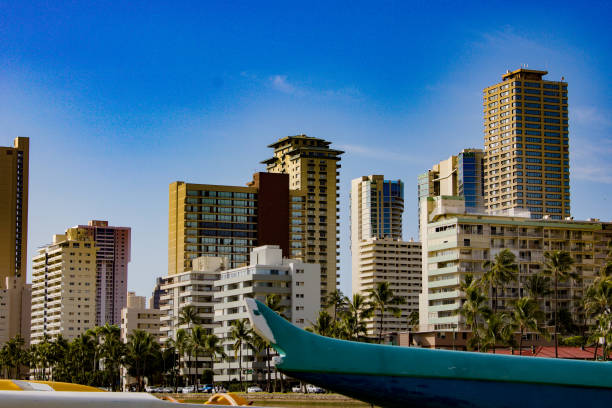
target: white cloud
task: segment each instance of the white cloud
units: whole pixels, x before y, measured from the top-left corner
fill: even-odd
[[[611,116],[609,112],[604,112],[597,108],[592,106],[579,106],[570,108],[570,118],[578,124],[593,125],[607,127],[612,125],[612,120]]]
[[[274,75],[270,78],[270,82],[273,88],[281,92],[288,94],[295,94],[299,91],[295,86],[289,83],[286,75]]]
[[[354,100],[361,98],[361,93],[357,88],[352,86],[335,89],[318,89],[301,86],[289,81],[287,75],[282,75],[278,74],[269,77],[269,85],[274,89],[285,94],[299,96],[306,96],[314,98],[323,98],[346,99]]]

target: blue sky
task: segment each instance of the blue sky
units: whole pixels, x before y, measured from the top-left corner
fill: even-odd
[[[612,219],[612,88],[609,77],[612,68],[612,32],[609,21],[612,7],[605,1],[578,5],[569,2],[433,2],[289,2],[102,2],[0,1],[0,145],[10,145],[15,136],[31,137],[29,238],[29,258],[56,233],[91,219],[108,219],[112,225],[131,226],[133,245],[128,288],[149,296],[156,276],[166,274],[168,183],[177,180],[215,184],[243,184],[264,167],[258,163],[272,154],[266,146],[281,136],[303,133],[333,141],[333,147],[345,150],[341,174],[341,290],[350,293],[350,259],[348,235],[348,192],[351,178],[375,173],[406,182],[405,239],[416,236],[416,176],[430,165],[465,148],[483,146],[481,89],[500,80],[502,72],[528,64],[528,68],[548,70],[551,81],[565,77],[569,90],[572,216]]]

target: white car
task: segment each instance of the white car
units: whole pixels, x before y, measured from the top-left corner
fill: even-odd
[[[309,393],[325,393],[325,390],[322,388],[310,384],[306,386],[306,392]]]
[[[183,387],[182,392],[183,393],[187,394],[188,393],[194,393],[195,391],[195,386],[185,386],[187,387]]]
[[[292,387],[292,392],[296,393],[300,393],[302,392],[302,388],[299,386],[296,386]]]
[[[256,386],[252,386],[247,388],[247,393],[250,393],[263,392],[263,391],[260,387]]]

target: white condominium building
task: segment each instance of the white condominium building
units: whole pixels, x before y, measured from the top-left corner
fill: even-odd
[[[282,304],[285,308],[283,313],[293,324],[303,328],[311,325],[316,319],[320,309],[320,266],[316,264],[309,264],[296,260],[283,258],[281,249],[277,246],[269,245],[252,249],[250,257],[250,265],[221,272],[219,280],[214,284],[219,290],[213,294],[218,301],[215,305],[215,321],[219,324],[214,330],[215,334],[222,339],[228,359],[214,364],[216,381],[230,381],[239,378],[239,363],[232,348],[234,342],[231,338],[232,322],[239,319],[247,319],[247,313],[242,301],[246,296],[265,302],[267,295],[275,294],[280,296]],[[265,377],[266,364],[264,359],[253,355],[252,351],[246,345],[243,350],[243,380],[250,381],[258,380],[262,381]]]

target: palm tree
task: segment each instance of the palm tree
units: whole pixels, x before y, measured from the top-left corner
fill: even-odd
[[[558,358],[558,283],[570,280],[571,279],[578,279],[578,274],[577,274],[571,270],[574,261],[569,252],[563,251],[548,251],[544,253],[545,259],[545,268],[544,273],[549,276],[552,276],[554,284],[554,302],[555,306],[554,311],[554,331],[555,353],[555,357]]]
[[[460,286],[465,294],[465,300],[459,312],[465,319],[465,323],[470,329],[473,336],[468,345],[472,349],[475,341],[477,346],[477,351],[480,351],[481,345],[481,334],[479,328],[479,322],[489,316],[491,312],[487,304],[487,298],[482,292],[480,284],[478,280],[474,280],[473,275],[467,274],[464,281]]]
[[[251,343],[252,330],[247,326],[247,321],[244,319],[241,319],[232,321],[232,329],[230,333],[230,337],[234,340],[234,344],[232,346],[235,356],[239,358],[239,374],[240,386],[241,390],[244,390],[243,386],[242,375],[242,355],[244,346]]]
[[[373,309],[364,296],[356,292],[350,299],[346,297],[344,302],[346,306],[346,315],[349,316],[344,324],[346,326],[347,324],[349,329],[348,336],[349,340],[356,339],[354,340],[359,340],[360,336],[366,334],[365,320],[372,315]]]
[[[389,282],[377,282],[375,288],[368,290],[368,298],[370,301],[372,308],[380,313],[379,338],[378,342],[382,343],[383,324],[385,312],[389,311],[396,317],[401,317],[401,309],[396,306],[405,303],[405,301],[402,297],[395,296],[389,287]]]
[[[214,370],[214,363],[217,362],[217,356],[219,356],[223,359],[226,358],[226,354],[221,343],[220,338],[213,334],[206,336],[204,344],[204,351],[211,356],[211,361],[213,365]],[[212,381],[212,385],[214,390],[214,374],[213,372]]]
[[[504,344],[513,342],[513,326],[507,314],[503,313],[491,313],[485,320],[486,325],[484,331],[484,340],[483,349],[492,348],[494,355],[496,352],[496,347],[498,343]]]
[[[183,359],[189,348],[189,343],[188,334],[186,330],[182,328],[179,328],[176,333],[175,345],[178,353],[178,366],[180,371],[181,365],[181,359],[183,356]],[[186,378],[189,379],[188,366],[184,364],[184,360],[183,363],[185,366],[184,375],[187,370]]]
[[[512,324],[520,331],[519,348],[519,355],[522,355],[522,346],[523,334],[527,331],[539,332],[541,334],[546,335],[545,332],[540,332],[538,329],[538,321],[541,317],[542,312],[540,310],[536,302],[531,297],[522,297],[515,302],[511,314]]]
[[[604,342],[604,349],[607,345],[606,328],[606,324],[610,324],[609,318],[612,314],[612,278],[608,275],[608,271],[603,267],[599,275],[587,290],[584,299],[584,305],[587,316],[588,316],[596,321],[594,331],[591,335],[591,340],[595,340],[595,349],[594,358],[596,358],[600,339],[603,338]],[[606,354],[606,350],[604,350],[604,359]],[[608,332],[611,328],[607,328]]]
[[[413,311],[409,314],[408,318],[408,322],[410,330],[414,330],[412,331],[418,330],[419,322],[419,312],[417,311]]]
[[[282,305],[282,300],[279,294],[269,294],[266,296],[265,303],[270,309],[284,318],[288,318],[284,314],[285,309],[286,311],[286,306]],[[269,391],[271,384],[271,377],[272,373],[270,368],[270,346],[268,342],[266,342],[265,353],[266,351],[267,367],[267,386]],[[275,379],[277,376],[275,371],[275,373]],[[275,390],[276,388],[276,380],[275,382]],[[276,367],[273,368],[276,370]]]
[[[334,323],[331,317],[328,312],[324,310],[320,310],[319,314],[317,318],[316,322],[312,323],[311,327],[307,328],[308,331],[311,331],[323,336],[331,337],[335,334],[336,330]]]
[[[501,286],[513,281],[517,280],[518,266],[515,261],[515,255],[509,249],[504,249],[496,254],[493,261],[488,260],[483,263],[483,267],[486,271],[483,277],[483,283],[487,283],[491,285],[495,299],[493,309],[495,314],[497,311],[499,290]]]
[[[346,304],[346,298],[340,290],[335,290],[328,294],[326,301],[326,307],[333,307],[333,318],[334,322],[337,321],[338,315],[338,311],[343,309]]]
[[[128,337],[127,347],[125,361],[129,371],[132,374],[136,377],[138,385],[138,391],[142,391],[144,387],[142,379],[147,371],[147,363],[155,349],[155,341],[150,333],[136,329]]]
[[[196,372],[195,375],[196,378],[193,379],[193,384],[197,386],[197,376],[198,356],[206,351],[206,341],[207,335],[204,329],[201,326],[197,325],[192,328],[190,339],[191,349],[195,357]],[[196,390],[197,393],[197,387]]]

